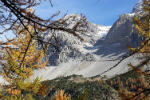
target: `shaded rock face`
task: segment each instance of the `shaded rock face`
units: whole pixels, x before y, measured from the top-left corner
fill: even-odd
[[[114,23],[107,35],[105,41],[104,39],[104,44],[112,45],[117,43],[119,44],[119,48],[125,48],[129,45],[133,47],[137,47],[139,45],[140,39],[134,26],[134,22],[133,20],[134,16],[138,16],[141,15],[142,11],[142,1],[144,0],[139,0],[133,9],[132,13],[126,14],[121,15],[119,19]]]
[[[134,26],[133,17],[135,17],[129,14],[123,14],[125,15],[121,15],[120,17],[114,24],[108,33],[104,42],[104,44],[108,44],[121,43],[119,44],[123,47],[127,47],[125,46],[130,45],[134,46],[138,45],[138,41],[137,37],[138,37],[135,30]]]

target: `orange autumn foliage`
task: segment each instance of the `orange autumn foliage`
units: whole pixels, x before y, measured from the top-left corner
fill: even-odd
[[[69,96],[68,98],[65,93],[64,95],[64,90],[59,90],[61,91],[57,94],[56,95],[56,100],[71,100]]]

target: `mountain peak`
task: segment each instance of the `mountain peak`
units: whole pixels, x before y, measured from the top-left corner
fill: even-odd
[[[134,7],[132,13],[138,13],[142,12],[142,8],[143,0],[139,0]]]
[[[49,47],[47,54],[48,60],[49,58],[50,65],[55,65],[55,66],[65,62],[67,62],[70,60],[78,60],[87,61],[91,61],[95,60],[95,56],[91,52],[95,51],[93,49],[93,51],[86,48],[92,48],[96,42],[100,39],[104,39],[108,32],[111,27],[112,26],[105,26],[94,24],[88,21],[84,16],[76,14],[70,14],[65,16],[61,19],[66,20],[66,24],[68,28],[73,28],[79,21],[80,23],[77,28],[80,30],[86,30],[84,31],[79,31],[78,34],[82,37],[83,37],[85,41],[82,41],[76,37],[75,37],[71,34],[66,33],[68,32],[60,32],[55,33],[55,37],[56,37],[58,42],[60,42],[56,45],[59,47],[59,51],[61,51],[56,53],[52,51],[56,51],[53,49],[55,48]],[[44,39],[48,40],[50,39],[52,34],[50,33],[45,33],[44,35]],[[55,44],[55,39],[54,42]]]

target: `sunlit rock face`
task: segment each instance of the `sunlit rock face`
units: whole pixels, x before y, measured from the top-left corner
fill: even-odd
[[[85,32],[81,32],[77,33],[85,40],[83,41],[82,41],[78,38],[74,36],[71,34],[65,32],[61,32],[61,31],[56,32],[55,36],[58,42],[58,44],[55,44],[56,42],[54,38],[52,42],[54,44],[58,47],[58,51],[51,47],[49,47],[49,49],[47,53],[47,58],[49,59],[50,65],[57,65],[70,60],[90,61],[94,61],[95,59],[95,58],[92,53],[89,52],[85,47],[92,46],[96,43],[98,39],[104,39],[108,32],[111,26],[102,26],[94,24],[90,22],[86,19],[84,23],[84,21],[82,22],[83,26],[78,28],[80,29],[78,30],[83,29],[81,30],[86,29],[86,31]],[[71,23],[67,26],[71,28],[72,27],[79,21],[80,21],[81,16],[76,14],[72,14],[64,17],[63,19],[68,19],[69,17],[69,20],[67,20],[67,23]],[[48,40],[49,40],[52,34],[50,33],[46,33],[44,36],[45,39]]]

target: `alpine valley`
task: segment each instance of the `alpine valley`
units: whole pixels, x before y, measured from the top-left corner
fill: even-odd
[[[53,48],[49,47],[49,49],[47,53],[47,57],[49,60],[49,65],[43,70],[36,70],[33,77],[42,76],[44,80],[48,80],[56,78],[61,77],[67,76],[75,74],[76,75],[82,75],[85,77],[91,77],[101,75],[101,77],[103,76],[112,77],[118,74],[124,73],[128,71],[129,71],[128,68],[127,64],[136,62],[136,60],[131,57],[128,58],[123,61],[116,67],[109,71],[107,71],[107,70],[117,63],[121,58],[127,54],[128,54],[128,51],[127,46],[131,46],[134,47],[138,46],[139,42],[139,40],[136,32],[134,28],[134,24],[133,19],[134,15],[140,15],[142,12],[142,0],[140,0],[134,7],[132,12],[121,15],[120,16],[118,20],[111,26],[107,26],[97,25],[90,22],[86,19],[86,25],[84,21],[82,22],[85,26],[80,28],[84,28],[87,27],[87,29],[85,33],[80,33],[82,38],[83,37],[85,41],[82,41],[74,36],[70,34],[63,32],[59,32],[55,34],[58,40],[59,46],[58,44],[59,50],[61,52],[53,52]],[[73,18],[68,21],[73,24],[68,27],[74,26],[72,25],[76,23],[76,22],[80,20],[81,16],[76,14],[71,14],[73,15],[68,15],[63,18],[66,19],[71,16]],[[51,34],[47,33],[43,35],[45,39],[49,39],[51,36]],[[106,70],[107,72],[103,74],[101,73],[105,72]]]
[[[45,69],[35,70],[31,79],[32,80],[38,77],[42,77],[44,83],[44,81],[48,80],[47,87],[48,92],[46,96],[41,98],[37,96],[37,100],[51,100],[55,95],[58,89],[62,89],[65,90],[65,93],[70,96],[72,100],[121,100],[119,97],[117,83],[114,85],[110,84],[113,80],[115,82],[118,78],[118,76],[121,81],[125,82],[128,77],[135,77],[135,73],[128,67],[128,64],[131,63],[134,65],[138,64],[136,57],[132,56],[128,57],[122,61],[118,64],[119,61],[124,57],[129,54],[127,46],[136,47],[139,45],[140,37],[139,39],[134,27],[134,23],[133,19],[135,15],[140,17],[143,13],[142,8],[142,0],[139,0],[135,6],[134,5],[132,13],[127,13],[120,16],[116,22],[111,26],[97,25],[89,22],[87,18],[80,29],[86,28],[86,31],[78,34],[85,40],[83,42],[78,38],[70,34],[63,32],[57,32],[55,35],[58,41],[57,47],[58,46],[60,51],[55,52],[54,48],[50,47],[48,49],[46,59],[50,62]],[[67,27],[71,27],[79,21],[80,21],[81,15],[73,14],[69,14],[71,15],[67,15],[62,19],[72,18],[67,22],[71,24]],[[44,40],[49,40],[52,35],[48,32],[43,35]],[[1,76],[0,81],[5,83]]]

